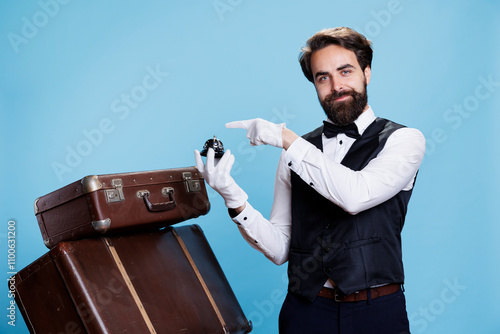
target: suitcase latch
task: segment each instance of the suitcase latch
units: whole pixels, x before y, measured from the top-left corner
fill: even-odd
[[[118,202],[124,201],[125,200],[123,192],[122,184],[122,180],[120,179],[112,179],[111,183],[114,188],[115,189],[109,189],[105,190],[106,197],[106,201],[109,203]]]
[[[186,191],[189,193],[190,192],[200,192],[201,190],[200,180],[193,180],[192,177],[192,173],[190,172],[183,172],[183,174],[182,175],[185,182],[186,187]]]

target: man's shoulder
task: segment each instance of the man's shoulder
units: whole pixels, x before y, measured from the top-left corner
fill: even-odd
[[[378,117],[374,120],[373,124],[377,124],[384,129],[397,129],[401,128],[406,127],[406,126],[385,118],[379,117]]]
[[[404,125],[386,119],[380,118],[379,122],[382,125],[379,135],[382,140],[388,140],[392,143],[398,142],[399,143],[404,143],[406,142],[416,144],[420,146],[425,146],[425,138],[421,131],[415,128],[408,127]]]
[[[383,137],[388,137],[396,131],[407,127],[406,126],[385,118],[377,117],[368,127],[366,131],[366,135],[377,135]]]
[[[380,122],[380,127],[382,131],[387,131],[391,133],[395,132],[397,131],[396,130],[401,130],[396,132],[399,132],[397,133],[405,133],[423,136],[420,130],[406,126],[384,118],[381,118],[377,117],[376,121]]]

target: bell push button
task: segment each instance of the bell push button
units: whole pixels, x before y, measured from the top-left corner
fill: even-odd
[[[222,142],[215,137],[214,135],[213,139],[210,139],[206,141],[201,152],[200,153],[201,156],[206,156],[209,148],[213,148],[215,153],[215,158],[220,158],[223,156],[224,152],[224,148]]]

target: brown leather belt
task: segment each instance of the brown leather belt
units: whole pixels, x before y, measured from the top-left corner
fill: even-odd
[[[317,296],[334,299],[337,302],[349,302],[364,301],[368,299],[368,295],[367,291],[370,290],[371,292],[371,299],[391,294],[396,292],[401,289],[401,284],[389,284],[384,286],[372,288],[355,292],[351,294],[347,295],[343,293],[337,288],[331,288],[323,287]]]

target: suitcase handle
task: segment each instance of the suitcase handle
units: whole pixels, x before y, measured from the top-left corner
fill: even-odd
[[[175,208],[176,206],[176,202],[174,196],[174,189],[172,188],[166,188],[166,191],[161,191],[165,195],[169,194],[168,195],[171,200],[167,202],[157,203],[152,203],[149,199],[149,192],[144,192],[142,197],[143,197],[145,203],[149,211],[154,212],[159,212],[171,210]]]

